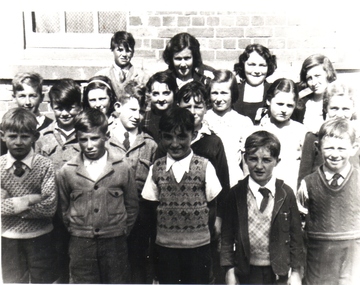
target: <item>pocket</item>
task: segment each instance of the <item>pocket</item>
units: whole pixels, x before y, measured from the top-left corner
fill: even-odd
[[[139,160],[136,171],[136,180],[138,181],[145,182],[149,172],[149,170],[151,163],[149,160],[141,158],[139,158]]]
[[[121,216],[126,214],[123,191],[119,188],[115,188],[111,189],[111,188],[107,190],[106,200],[106,204],[108,216],[108,221],[110,225],[113,224],[117,224],[121,218]]]
[[[76,190],[78,191],[73,191],[70,195],[70,216],[73,217],[84,217],[86,210],[86,204],[84,196],[85,196],[84,192],[82,191]]]
[[[289,232],[290,230],[290,212],[285,211],[280,213],[281,223],[283,232]]]

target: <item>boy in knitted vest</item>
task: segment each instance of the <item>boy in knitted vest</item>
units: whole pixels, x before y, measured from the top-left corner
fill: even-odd
[[[222,188],[212,164],[206,159],[193,153],[191,149],[191,140],[195,137],[194,126],[194,117],[189,110],[177,107],[173,107],[166,112],[161,118],[159,124],[161,142],[167,152],[167,156],[159,159],[150,167],[149,174],[142,193],[143,198],[152,201],[158,201],[157,214],[157,221],[156,248],[158,256],[158,278],[160,283],[173,284],[180,283],[184,284],[209,283],[211,261],[210,248],[209,213],[208,205],[220,192]]]
[[[358,284],[360,277],[359,271],[360,257],[360,171],[352,166],[349,160],[356,152],[358,148],[355,131],[348,119],[336,118],[325,122],[321,127],[319,133],[319,147],[324,163],[315,172],[305,177],[302,181],[297,195],[300,211],[307,215],[305,228],[308,240],[307,255],[307,264],[305,274],[305,283],[313,285],[320,284]]]
[[[257,131],[249,136],[246,140],[244,157],[250,174],[231,189],[226,202],[227,207],[222,224],[221,264],[226,270],[226,284],[267,284],[301,284],[301,278],[300,274],[303,258],[303,242],[301,229],[300,216],[293,190],[281,180],[273,176],[273,170],[279,162],[280,143],[276,136],[266,131]]]
[[[55,213],[57,205],[57,193],[55,185],[55,176],[52,162],[48,159],[35,153],[32,146],[39,136],[36,117],[33,113],[22,108],[11,109],[4,115],[1,125],[1,136],[8,149],[7,153],[0,157],[1,183],[1,213],[2,235],[1,243],[2,259],[2,275],[4,283],[52,283],[57,279],[55,263],[56,259],[55,248],[53,240],[53,229],[52,218]]]

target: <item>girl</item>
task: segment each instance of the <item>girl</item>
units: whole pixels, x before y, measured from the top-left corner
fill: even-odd
[[[337,80],[329,84],[323,98],[323,107],[326,118],[326,120],[338,117],[350,120],[354,123],[355,128],[358,131],[357,136],[359,141],[359,128],[357,127],[356,94],[353,89]],[[318,131],[314,132],[308,132],[306,135],[303,148],[298,178],[298,184],[299,186],[302,179],[307,175],[314,172],[323,162],[323,160],[316,146],[318,139]],[[354,157],[350,158],[350,162],[356,167],[360,167],[360,150]]]
[[[93,108],[99,109],[101,111],[107,116],[109,125],[112,124],[115,117],[113,113],[114,111],[114,105],[117,100],[111,84],[111,80],[105,76],[98,75],[91,78],[88,82],[88,84],[85,89],[83,95],[83,105],[84,109]]]
[[[291,79],[280,78],[272,83],[267,93],[266,102],[269,107],[268,116],[263,118],[260,123],[260,128],[276,135],[280,142],[281,143],[280,162],[274,171],[276,177],[281,179],[295,191],[297,188],[297,176],[299,167],[301,152],[306,131],[305,126],[300,123],[290,119],[296,106],[299,97],[298,93],[298,89],[295,83]]]
[[[258,121],[264,106],[266,93],[270,85],[266,80],[266,78],[273,74],[277,67],[275,55],[271,55],[269,49],[259,44],[252,44],[247,46],[244,52],[239,57],[239,62],[234,65],[234,72],[240,77],[239,90],[239,100],[234,105],[234,109],[241,114],[250,117],[253,122]],[[256,116],[258,109],[259,111],[259,116]]]
[[[198,81],[204,84],[208,84],[214,70],[213,68],[203,64],[200,51],[200,45],[197,39],[193,36],[187,33],[179,33],[170,39],[163,53],[163,58],[168,67],[168,71],[175,80],[179,89],[188,82],[193,81]]]
[[[325,117],[323,110],[323,96],[327,86],[337,78],[335,71],[330,60],[325,55],[315,54],[308,57],[303,63],[300,76],[299,90],[304,94],[308,94],[300,100],[292,118],[297,121],[302,123],[307,127],[308,131],[317,132],[324,121]]]
[[[238,180],[242,179],[244,176],[243,170],[239,167],[242,160],[242,156],[241,151],[246,138],[251,133],[253,126],[251,119],[238,113],[232,109],[232,105],[238,98],[238,91],[236,79],[232,72],[228,70],[218,70],[214,72],[214,77],[210,82],[210,100],[212,104],[212,109],[207,112],[204,117],[204,121],[206,121],[209,127],[214,133],[220,137],[224,145],[226,156],[228,162],[230,182],[230,187],[236,184]]]

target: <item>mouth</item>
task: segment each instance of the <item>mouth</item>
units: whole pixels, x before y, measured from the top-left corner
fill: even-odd
[[[166,100],[162,101],[157,101],[157,104],[161,105],[159,106],[163,106],[168,103],[167,102]]]

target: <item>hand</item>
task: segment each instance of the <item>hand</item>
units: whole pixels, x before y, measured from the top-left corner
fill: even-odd
[[[225,279],[225,283],[229,285],[231,285],[240,284],[237,279],[235,272],[235,268],[233,268],[235,267],[231,268],[226,272]]]
[[[300,272],[294,271],[292,271],[287,283],[289,285],[300,285],[302,284]]]
[[[216,217],[214,226],[215,236],[216,240],[220,235],[221,233],[222,219],[223,218],[218,217]]]
[[[24,195],[26,196],[19,197],[15,197],[11,198],[13,202],[14,209],[14,213],[17,214],[21,213],[29,209],[29,200],[28,195]]]
[[[27,195],[29,200],[29,205],[33,205],[38,203],[42,201],[42,198],[40,194],[29,194]]]

